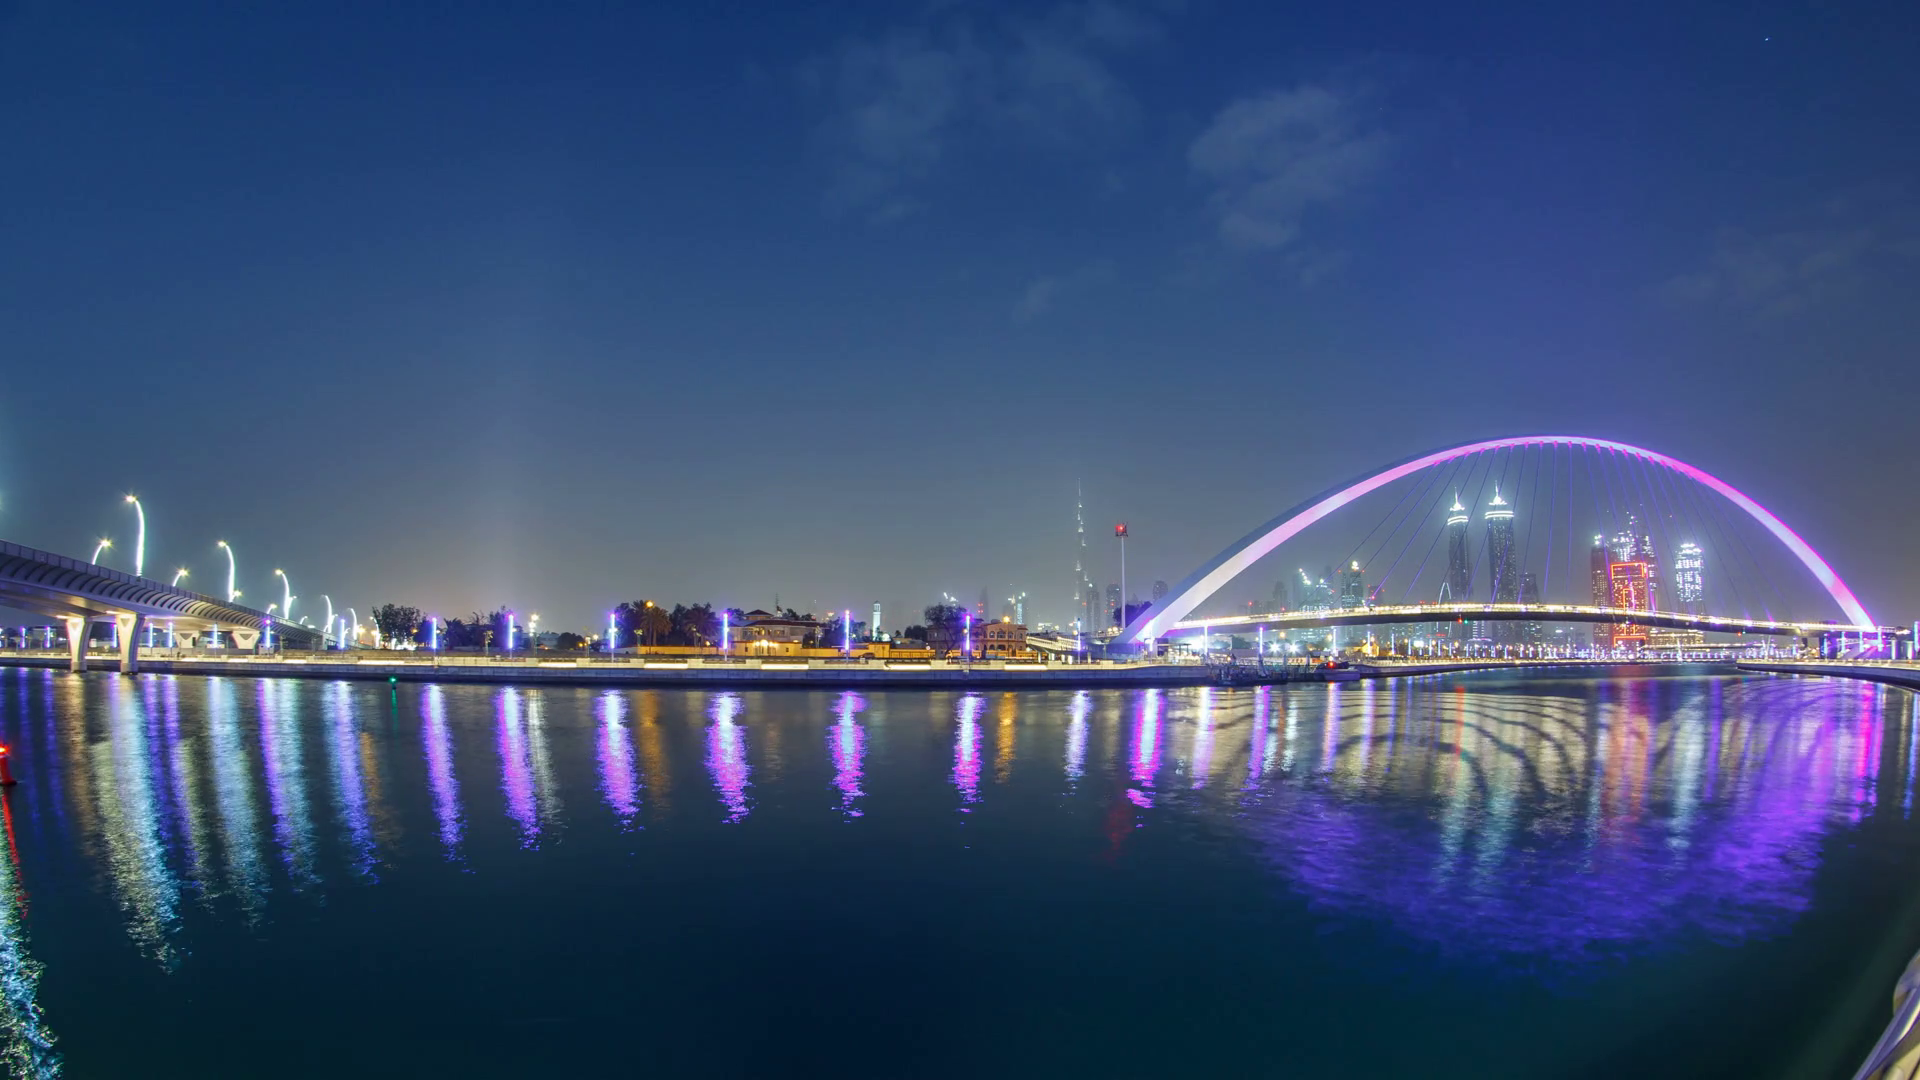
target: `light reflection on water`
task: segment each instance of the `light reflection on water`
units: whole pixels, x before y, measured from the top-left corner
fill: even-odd
[[[964,814],[974,846],[1001,814],[1054,860],[1145,858],[1135,828],[1206,835],[1327,919],[1366,918],[1463,965],[1499,958],[1573,971],[1699,935],[1725,946],[1786,933],[1814,904],[1825,839],[1873,819],[1908,819],[1920,756],[1920,699],[1870,684],[1770,678],[1551,680],[1498,684],[1438,679],[1355,685],[1012,694],[588,691],[426,685],[403,693],[365,684],[0,672],[17,692],[0,695],[6,739],[20,748],[31,782],[3,798],[8,852],[0,867],[0,1058],[18,1075],[52,1075],[60,1066],[39,998],[42,942],[31,933],[25,878],[64,858],[85,866],[125,948],[161,980],[194,966],[194,938],[225,922],[262,935],[288,911],[343,886],[404,889],[424,859],[476,875],[474,854],[509,834],[516,859],[607,830],[629,835],[618,858],[648,858],[647,838],[714,820],[745,829],[785,826],[823,811],[852,833],[921,818],[927,795]],[[1068,830],[1079,806],[1105,824],[1098,839]],[[676,774],[683,786],[682,808],[668,800]],[[1018,793],[1037,788],[1047,801],[1020,803]]]

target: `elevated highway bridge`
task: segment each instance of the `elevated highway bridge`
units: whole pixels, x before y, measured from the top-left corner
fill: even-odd
[[[272,638],[290,648],[315,649],[325,645],[321,631],[279,621],[263,612],[80,560],[0,540],[0,606],[64,620],[69,645],[71,670],[84,671],[87,664],[86,645],[92,623],[110,623],[117,627],[120,671],[137,672],[142,637],[151,630],[166,630],[171,638],[200,641],[219,633],[239,649],[253,649],[270,629]]]

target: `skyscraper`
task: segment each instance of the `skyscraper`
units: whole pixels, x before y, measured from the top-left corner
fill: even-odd
[[[1450,602],[1467,602],[1470,598],[1473,565],[1468,545],[1469,514],[1456,493],[1456,497],[1446,520],[1448,535],[1448,572],[1445,583]]]
[[[1095,617],[1098,606],[1098,595],[1095,587],[1085,571],[1086,549],[1083,496],[1080,483],[1076,480],[1076,543],[1074,575],[1075,579],[1074,592],[1076,603],[1075,619],[1080,620],[1082,627],[1091,628],[1095,625]]]
[[[1517,551],[1515,545],[1514,510],[1501,496],[1497,484],[1494,495],[1485,513],[1490,571],[1490,596],[1494,603],[1518,603],[1520,582]],[[1492,629],[1493,640],[1502,643],[1511,643],[1519,638],[1517,623],[1499,622]]]
[[[1604,536],[1595,534],[1590,552],[1591,602],[1596,607],[1612,607],[1610,571],[1611,558]],[[1612,627],[1605,624],[1596,624],[1593,629],[1593,643],[1596,649],[1610,649],[1613,643]]]
[[[1353,561],[1349,568],[1336,572],[1335,579],[1337,583],[1340,606],[1344,608],[1356,608],[1366,606],[1366,594],[1362,572],[1359,562]]]
[[[1538,577],[1533,571],[1523,571],[1520,576],[1520,583],[1518,593],[1519,603],[1533,605],[1542,603]],[[1542,643],[1546,636],[1543,623],[1532,619],[1519,624],[1518,640],[1523,644],[1536,645]]]
[[[1119,624],[1119,618],[1121,598],[1121,587],[1117,584],[1111,584],[1107,586],[1106,594],[1105,613],[1106,625],[1114,626]]]
[[[1690,609],[1704,600],[1704,556],[1701,547],[1696,542],[1688,541],[1679,545],[1674,562],[1674,582],[1677,601]]]

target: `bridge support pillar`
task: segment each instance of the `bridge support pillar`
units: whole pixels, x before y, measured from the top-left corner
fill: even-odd
[[[63,617],[68,639],[70,655],[70,671],[78,673],[87,671],[87,639],[91,628],[88,618],[76,616]]]
[[[120,672],[125,675],[138,673],[139,647],[138,634],[144,629],[145,618],[138,614],[116,614],[115,619],[118,631]]]

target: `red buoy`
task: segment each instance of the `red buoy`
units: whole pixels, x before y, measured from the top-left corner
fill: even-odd
[[[9,787],[14,786],[18,783],[11,773],[10,762],[10,748],[0,744],[0,787]]]

